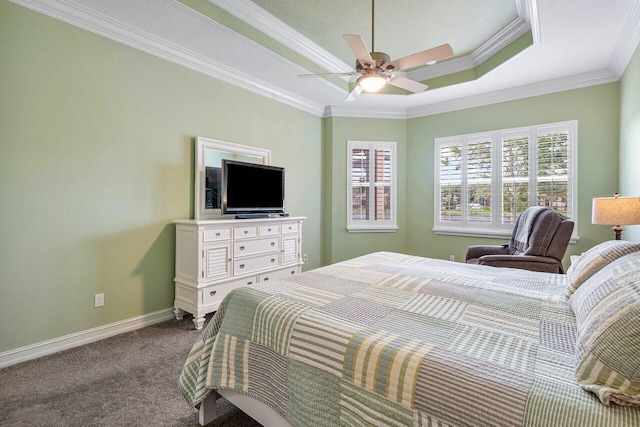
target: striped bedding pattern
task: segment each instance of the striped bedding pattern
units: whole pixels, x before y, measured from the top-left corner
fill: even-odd
[[[263,402],[296,426],[640,426],[640,408],[601,404],[597,396],[581,388],[575,380],[576,318],[564,296],[567,286],[567,276],[457,263],[381,251],[283,279],[232,291],[194,345],[178,382],[185,399],[196,408],[212,388],[238,391]]]

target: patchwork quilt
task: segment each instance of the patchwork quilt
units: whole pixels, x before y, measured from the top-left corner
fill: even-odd
[[[580,388],[575,379],[576,319],[564,296],[567,287],[566,276],[465,264],[380,251],[277,281],[262,283],[231,292],[191,349],[178,383],[185,399],[196,408],[212,389],[227,389],[246,394],[268,405],[295,426],[640,426],[640,409],[602,404],[595,395]]]

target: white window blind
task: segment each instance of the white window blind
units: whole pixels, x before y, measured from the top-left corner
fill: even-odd
[[[519,215],[529,206],[545,206],[556,210],[577,222],[576,184],[577,154],[577,121],[559,123],[504,130],[436,139],[435,143],[436,157],[435,179],[436,185],[435,210],[434,231],[449,234],[476,235],[503,237],[509,234]],[[577,240],[577,227],[574,227],[573,241]]]
[[[392,231],[397,229],[395,207],[395,161],[395,143],[386,142],[348,141],[348,216],[347,227],[349,231]]]

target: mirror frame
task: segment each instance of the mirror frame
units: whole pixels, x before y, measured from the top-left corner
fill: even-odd
[[[230,153],[236,155],[241,155],[250,156],[262,159],[262,164],[271,165],[271,150],[259,148],[200,136],[197,136],[195,140],[196,149],[195,162],[194,209],[195,220],[202,219],[222,218],[221,209],[205,209],[205,163],[206,157],[205,152],[209,149]]]

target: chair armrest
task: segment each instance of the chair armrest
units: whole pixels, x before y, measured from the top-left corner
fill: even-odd
[[[469,247],[466,256],[466,260],[475,258],[479,258],[485,255],[509,255],[510,249],[509,251],[508,245],[474,245]]]
[[[556,259],[549,257],[525,255],[486,255],[479,258],[478,264],[482,265],[486,265],[494,267],[517,268],[525,270],[558,273],[562,273],[562,264]]]

